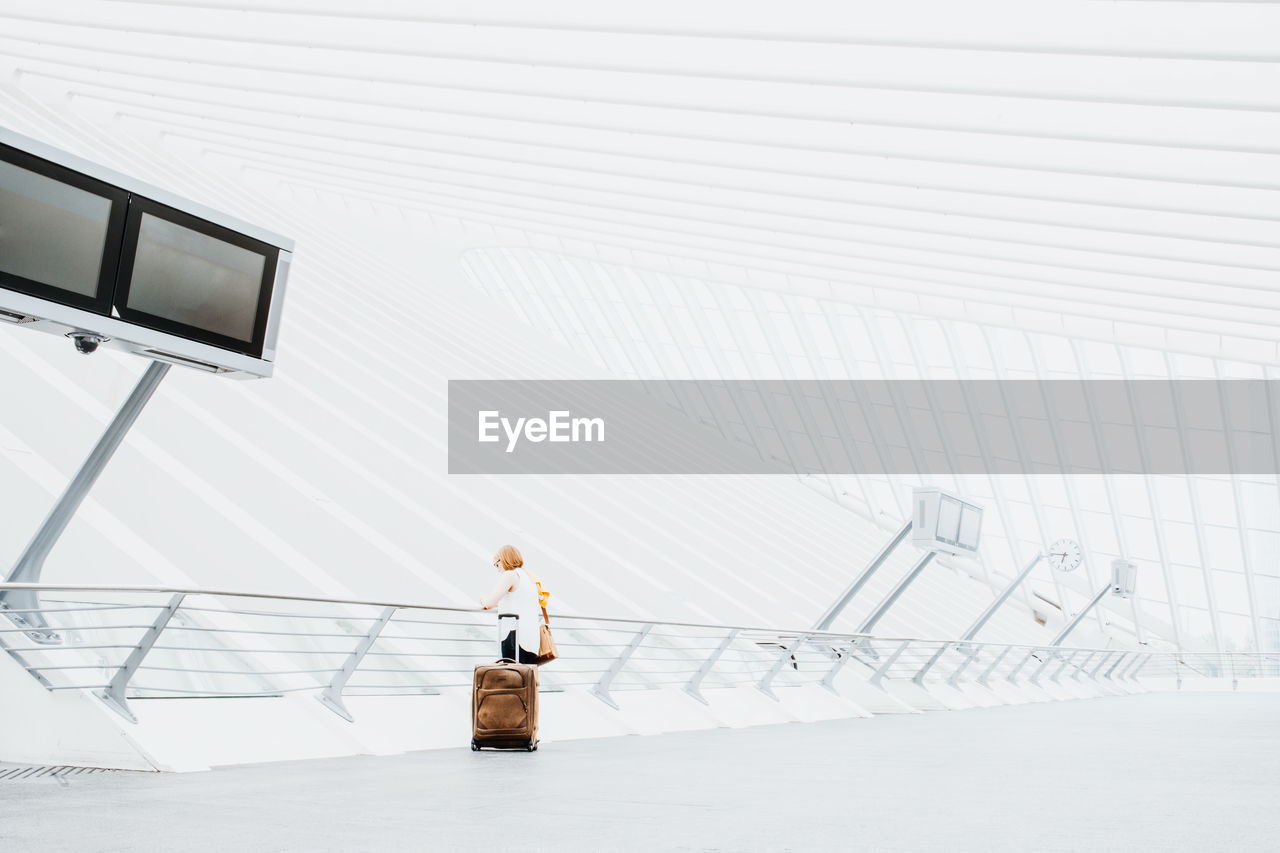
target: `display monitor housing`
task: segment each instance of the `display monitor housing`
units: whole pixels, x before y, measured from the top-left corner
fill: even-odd
[[[1120,557],[1112,561],[1112,580],[1111,593],[1117,597],[1128,598],[1134,594],[1136,587],[1137,564]]]
[[[915,488],[912,497],[913,514],[912,523],[912,544],[919,548],[957,555],[971,555],[977,552],[980,536],[983,512],[982,508],[959,497],[935,488]]]
[[[0,127],[0,320],[37,330],[77,337],[92,336],[107,346],[190,367],[247,378],[272,375],[284,292],[293,246],[291,240]]]

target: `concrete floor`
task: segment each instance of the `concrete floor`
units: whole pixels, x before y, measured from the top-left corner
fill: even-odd
[[[467,749],[238,767],[184,775],[120,773],[0,784],[0,851],[386,851],[413,850],[1021,851],[1274,851],[1280,848],[1280,694],[1222,694],[1158,694],[746,729],[549,743],[536,753],[472,753]]]

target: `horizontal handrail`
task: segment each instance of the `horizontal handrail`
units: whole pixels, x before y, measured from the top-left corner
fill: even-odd
[[[273,696],[312,691],[332,710],[351,720],[342,696],[429,693],[464,685],[472,664],[488,659],[482,629],[492,629],[496,612],[470,607],[166,586],[0,583],[0,589],[54,593],[38,613],[48,617],[48,630],[22,644],[23,629],[0,629],[0,645],[49,690],[94,690],[117,711],[132,720],[127,700],[168,695],[203,697]],[[1151,649],[1108,649],[908,637],[575,614],[555,614],[561,658],[542,678],[545,690],[585,687],[616,708],[609,691],[650,689],[678,683],[699,702],[704,688],[753,686],[775,699],[774,688],[819,685],[835,691],[838,673],[851,662],[870,686],[910,682],[926,690],[967,685],[1058,683],[1063,679],[1115,685],[1145,677],[1259,678],[1280,671],[1280,654],[1185,652]],[[67,683],[75,672],[103,673],[104,684]],[[139,624],[139,609],[156,613],[152,624]],[[142,596],[168,596],[167,601],[139,605]],[[295,607],[238,602],[299,602]]]
[[[0,583],[0,591],[23,590],[46,592],[77,592],[140,593],[261,599],[402,609],[481,614],[494,612],[480,608],[360,599],[343,599],[275,593],[232,591],[181,587],[133,585],[113,586],[67,584]],[[893,637],[852,632],[819,631],[806,628],[796,629],[716,623],[701,623],[644,618],[603,616],[556,613],[553,622],[565,620],[693,628],[718,631],[760,632],[771,638],[790,638],[805,635],[811,639],[825,637],[843,640],[862,638],[891,642],[910,641],[920,643],[957,643],[956,638],[938,639],[915,637]],[[979,641],[963,641],[966,646],[983,646],[1043,648],[1043,644],[986,643]],[[329,618],[367,618],[342,616]],[[287,617],[295,614],[271,614]]]
[[[479,607],[464,607],[391,601],[356,599],[341,599],[280,593],[250,592],[162,586],[131,585],[113,586],[66,584],[0,583],[0,591],[79,592],[175,594],[291,601],[414,610],[427,610],[457,613],[491,613]],[[628,617],[593,616],[557,613],[554,620],[581,620],[639,625],[648,624],[717,630],[759,631],[771,635],[804,634],[845,638],[859,635],[801,629],[781,629],[773,627],[728,625],[712,623],[699,623]],[[277,614],[285,617],[291,614]]]

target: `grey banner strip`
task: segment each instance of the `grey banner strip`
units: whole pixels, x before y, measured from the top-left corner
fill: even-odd
[[[762,474],[983,475],[1033,474],[1276,475],[1280,456],[1280,382],[1264,380],[833,381],[454,380],[449,382],[449,470],[451,474],[692,475]]]

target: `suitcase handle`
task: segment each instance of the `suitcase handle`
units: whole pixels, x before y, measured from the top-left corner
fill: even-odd
[[[513,613],[498,613],[498,619],[499,643],[499,662],[503,662],[518,663],[519,651],[519,631],[518,626],[519,614]],[[509,658],[502,655],[502,644],[505,637],[502,628],[502,620],[506,618],[511,618],[516,620],[515,631],[515,650],[513,653],[513,657]]]

